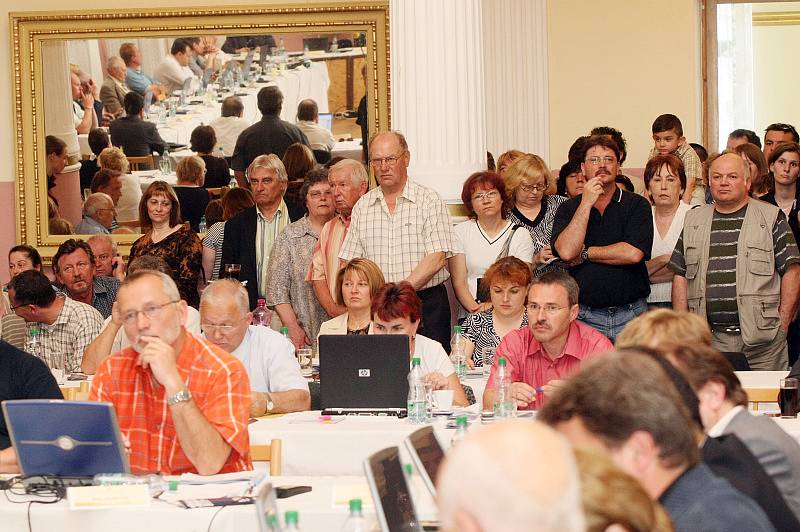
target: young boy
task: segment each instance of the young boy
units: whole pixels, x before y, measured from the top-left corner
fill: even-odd
[[[649,158],[659,155],[672,154],[682,159],[687,180],[687,186],[682,198],[685,203],[696,205],[705,204],[705,188],[702,179],[701,162],[695,151],[686,141],[684,136],[681,122],[674,114],[663,114],[656,118],[652,126],[654,146],[650,153]]]

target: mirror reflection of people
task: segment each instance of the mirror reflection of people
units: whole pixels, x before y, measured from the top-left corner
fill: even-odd
[[[142,70],[142,56],[138,46],[136,44],[128,42],[121,45],[119,51],[119,55],[125,63],[127,69],[125,81],[127,86],[132,90],[144,96],[149,88],[155,97],[161,97],[164,93],[164,88]]]
[[[163,58],[154,71],[154,78],[164,86],[167,95],[171,95],[174,91],[182,89],[186,80],[195,77],[189,66],[190,61],[194,53],[190,42],[184,38],[177,38],[173,42],[169,53]]]
[[[377,264],[367,259],[361,258],[355,258],[348,262],[337,274],[335,291],[337,304],[346,308],[346,312],[330,320],[323,322],[320,328],[319,335],[328,334],[346,334],[350,335],[367,334],[372,332],[372,317],[371,308],[372,300],[385,283],[384,276]]]
[[[457,406],[468,406],[468,400],[451,361],[439,342],[417,333],[422,317],[422,303],[411,284],[407,282],[387,283],[380,289],[372,301],[373,334],[395,334],[406,335],[409,339],[409,369],[412,358],[420,358],[422,371],[426,383],[432,385],[434,390],[447,389],[454,391],[453,404]]]
[[[109,234],[114,217],[115,210],[112,198],[106,194],[102,193],[89,194],[82,207],[82,217],[81,221],[75,228],[76,234]]]
[[[98,127],[98,118],[94,105],[95,101],[94,96],[90,87],[81,83],[79,76],[76,70],[70,72],[70,79],[72,102],[72,106],[73,124],[78,134],[88,134],[90,130]]]
[[[144,119],[144,98],[136,92],[130,91],[124,98],[125,116],[113,121],[109,127],[112,144],[121,148],[126,156],[133,157],[149,156],[154,152],[163,155],[167,145],[158,132],[156,124]]]
[[[123,103],[124,97],[130,90],[125,82],[127,74],[127,69],[123,60],[117,56],[111,56],[107,62],[106,69],[108,74],[101,87],[100,92],[100,98],[103,103],[105,110],[115,118],[119,117],[124,111]]]
[[[55,186],[56,175],[61,174],[68,163],[69,159],[66,143],[58,137],[48,134],[45,138],[46,160],[46,171],[48,190]]]

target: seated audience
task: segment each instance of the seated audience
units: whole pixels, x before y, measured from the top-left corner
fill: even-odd
[[[196,233],[188,226],[179,222],[181,217],[179,202],[172,187],[164,181],[155,181],[146,190],[140,202],[139,217],[144,234],[132,244],[130,251],[129,262],[140,255],[155,255],[163,258],[172,271],[172,277],[176,282],[181,298],[190,306],[197,308],[199,304],[198,284],[202,278],[201,243]]]
[[[282,157],[282,161],[286,170],[288,182],[286,191],[284,195],[284,200],[289,210],[289,216],[292,221],[296,221],[303,217],[306,212],[305,207],[305,202],[300,193],[303,186],[306,175],[315,167],[316,163],[312,151],[308,146],[298,143],[294,143],[287,148],[285,153]]]
[[[87,134],[93,129],[99,127],[98,116],[95,109],[95,99],[91,87],[81,82],[78,72],[74,69],[71,69],[70,76],[71,83],[72,109],[73,124],[78,134]]]
[[[170,53],[165,56],[157,66],[154,71],[153,77],[164,86],[166,95],[171,95],[175,91],[182,89],[186,80],[196,77],[188,65],[193,54],[192,46],[188,40],[184,38],[178,38],[174,40],[170,49]]]
[[[652,204],[653,227],[654,231],[650,259],[646,263],[651,286],[647,302],[651,308],[657,307],[672,308],[672,280],[675,274],[667,267],[678,239],[683,229],[684,217],[692,207],[681,200],[686,184],[686,177],[681,160],[672,154],[654,156],[648,161],[644,171],[644,180],[648,195]]]
[[[496,350],[502,339],[508,333],[528,326],[528,316],[525,304],[529,285],[532,278],[528,264],[514,257],[504,257],[497,261],[487,269],[483,276],[483,282],[488,289],[490,307],[485,310],[469,314],[461,326],[466,345],[467,362],[470,368],[484,366],[484,356],[491,350]]]
[[[226,221],[243,211],[255,205],[252,194],[248,189],[240,188],[232,188],[226,192],[221,201],[223,214],[222,215],[223,221],[211,224],[207,216],[208,229],[202,241],[202,263],[206,282],[218,279],[221,265],[222,251]]]
[[[371,306],[373,300],[385,283],[384,276],[377,264],[367,259],[356,258],[347,262],[337,275],[335,292],[337,304],[346,308],[346,312],[321,324],[319,334],[345,334],[352,335],[373,333]]]
[[[97,276],[95,272],[93,251],[86,241],[78,239],[68,239],[61,244],[53,257],[52,266],[59,289],[76,301],[90,305],[97,309],[104,318],[110,316],[120,282],[116,277]]]
[[[555,214],[559,206],[566,200],[562,197],[551,193],[554,188],[552,181],[552,175],[543,160],[535,154],[524,154],[516,159],[505,171],[504,178],[508,194],[511,199],[512,208],[509,215],[509,221],[526,229],[530,234],[533,245],[533,265],[536,276],[551,270],[556,266],[549,264],[554,258],[550,242]]]
[[[398,283],[386,283],[373,298],[371,307],[374,334],[401,334],[409,337],[409,368],[412,358],[420,358],[421,368],[426,382],[432,385],[434,389],[449,389],[454,391],[453,404],[457,406],[468,406],[468,401],[452,363],[440,343],[417,333],[422,317],[422,303],[411,284],[405,281]]]
[[[124,61],[119,56],[112,56],[108,58],[106,66],[107,76],[102,85],[100,91],[100,98],[104,106],[105,110],[115,118],[121,116],[124,110],[123,100],[125,96],[130,90],[125,82],[127,75],[127,68]]]
[[[662,506],[651,499],[639,482],[633,477],[620,469],[606,456],[581,448],[574,448],[580,479],[583,507],[586,519],[586,532],[672,532],[673,528],[669,518]]]
[[[577,372],[586,360],[602,354],[612,349],[612,343],[597,330],[577,321],[579,293],[577,282],[565,272],[549,272],[534,280],[530,286],[527,300],[528,326],[510,332],[500,341],[483,397],[483,409],[492,410],[495,396],[494,383],[500,357],[505,358],[513,383],[510,391],[519,408],[527,410],[541,407],[546,397],[551,395],[573,374]]]
[[[210,123],[210,127],[214,129],[217,140],[217,144],[214,149],[214,154],[220,146],[225,157],[228,161],[233,153],[236,141],[240,133],[249,127],[250,123],[242,117],[244,110],[244,106],[239,96],[228,96],[223,100],[221,108],[221,116]]]
[[[13,313],[6,286],[2,292],[2,311],[0,321],[0,339],[19,349],[24,349],[28,333],[25,320]],[[37,249],[27,244],[21,244],[12,247],[8,252],[9,266],[9,277],[12,278],[21,272],[31,270],[42,271],[42,259]]]
[[[126,270],[124,261],[118,252],[116,243],[109,235],[94,235],[86,240],[91,248],[94,255],[95,275],[102,276],[117,277],[120,281],[124,279]]]
[[[55,136],[49,135],[45,137],[46,157],[46,171],[48,191],[56,185],[55,180],[56,176],[62,173],[69,161],[69,156],[66,144],[63,140]]]
[[[309,146],[312,150],[321,150],[330,152],[334,147],[336,142],[331,132],[326,128],[319,125],[319,112],[317,103],[312,99],[305,99],[299,102],[297,110],[297,125],[306,136],[308,138]]]
[[[130,346],[132,342],[127,336],[118,312],[116,315],[112,310],[112,314],[106,318],[100,333],[85,349],[81,367],[84,374],[94,374],[102,361],[113,353],[117,353]],[[150,255],[143,255],[131,260],[128,273],[132,274],[140,270],[152,270],[160,272],[172,277],[172,271],[166,263],[163,258]],[[187,320],[185,326],[187,331],[197,335],[201,335],[200,314],[194,307],[187,306]]]
[[[330,185],[325,170],[317,170],[309,173],[303,185],[301,192],[308,214],[285,228],[276,238],[270,254],[266,278],[265,298],[267,306],[274,309],[284,326],[288,327],[288,334],[296,349],[315,343],[319,327],[326,317],[326,313],[314,296],[312,287],[305,280],[311,261],[311,257],[324,224],[333,217],[333,205]]]
[[[116,311],[128,337],[136,340],[131,346],[103,360],[92,382],[89,399],[113,403],[121,432],[130,443],[129,465],[134,474],[155,473],[168,474],[197,473],[206,475],[251,469],[247,426],[250,408],[250,390],[246,370],[239,360],[201,337],[187,332],[185,328],[187,308],[171,278],[161,272],[142,270],[128,276],[120,288]],[[161,437],[155,438],[151,433],[153,426],[159,426]]]
[[[498,422],[481,431],[470,432],[466,438],[451,449],[440,469],[437,480],[437,501],[442,530],[480,532],[577,532],[587,530],[581,500],[581,487],[574,455],[566,441],[552,430],[537,421],[514,420]],[[480,500],[475,499],[476,493],[480,493]]]
[[[125,116],[113,121],[109,128],[112,144],[121,148],[127,157],[137,157],[148,156],[155,152],[162,155],[167,147],[166,142],[162,139],[154,123],[144,120],[144,101],[142,96],[134,90],[124,96]]]
[[[80,160],[81,167],[79,171],[81,192],[83,196],[85,191],[91,187],[91,182],[95,174],[100,168],[97,158],[105,148],[111,147],[110,137],[104,128],[95,128],[89,132],[88,137],[89,146],[92,153],[92,158]]]
[[[75,233],[88,235],[97,234],[109,234],[114,220],[115,209],[113,200],[109,195],[101,192],[89,195],[83,205],[82,209],[83,215],[81,221],[75,228]]]
[[[733,150],[739,145],[749,143],[756,145],[761,150],[761,141],[758,135],[754,131],[745,129],[736,129],[729,134],[726,146],[726,150]]]
[[[733,150],[733,152],[740,154],[747,163],[750,171],[751,184],[749,193],[751,197],[760,198],[774,188],[774,178],[769,168],[767,161],[762,152],[757,146],[748,143],[736,146]]]
[[[49,218],[48,222],[49,232],[50,235],[70,235],[75,234],[72,224],[67,220],[58,216]]]
[[[534,246],[529,231],[508,218],[512,200],[501,177],[493,172],[478,172],[471,175],[463,185],[461,197],[469,219],[455,226],[453,255],[448,260],[454,291],[460,303],[459,316],[463,319],[467,314],[485,310],[490,307],[488,286],[481,281],[486,271],[495,261],[508,256],[516,257],[528,264],[532,262]]]
[[[694,205],[700,205],[705,204],[705,186],[702,179],[701,163],[696,153],[688,144],[683,134],[682,122],[674,114],[662,114],[653,122],[652,130],[654,146],[650,153],[650,159],[657,155],[673,154],[681,159],[687,179],[685,190],[682,196],[684,202]]]
[[[138,207],[142,194],[141,185],[139,178],[129,173],[129,164],[127,158],[120,148],[111,147],[103,150],[97,158],[98,164],[102,170],[112,170],[119,173],[119,180],[121,184],[118,191],[115,183],[110,193],[99,186],[91,192],[102,191],[107,193],[114,199],[116,194],[120,195],[116,201],[117,216],[120,221],[129,222],[138,228]]]
[[[99,312],[91,306],[74,300],[61,293],[54,290],[48,278],[39,271],[31,270],[21,272],[12,278],[8,286],[9,299],[15,314],[27,322],[40,324],[40,338],[46,354],[64,356],[66,373],[80,371],[81,360],[86,346],[99,334],[103,320]]]
[[[195,156],[181,158],[176,167],[177,184],[173,188],[180,204],[181,222],[188,223],[193,231],[199,232],[199,224],[207,206],[210,200],[209,192],[203,187],[206,168],[202,158]]]
[[[279,333],[265,326],[251,325],[252,318],[247,292],[239,281],[223,279],[212,282],[203,292],[200,305],[201,324],[205,336],[210,342],[239,359],[245,367],[250,380],[251,398],[250,416],[256,417],[268,414],[301,411],[310,409],[310,396],[308,384],[302,374],[292,345]]]
[[[636,352],[611,354],[591,362],[562,386],[540,412],[538,419],[553,426],[568,438],[575,447],[585,447],[606,453],[623,470],[637,479],[653,500],[657,500],[669,514],[676,532],[703,530],[735,530],[768,531],[774,530],[763,510],[752,500],[733,488],[726,480],[716,477],[706,465],[699,462],[699,452],[689,411],[663,366],[653,359]]]
[[[142,56],[137,44],[127,42],[121,45],[119,51],[119,55],[126,65],[127,69],[125,82],[130,89],[144,96],[149,88],[152,91],[153,95],[157,97],[165,93],[162,86],[149,76],[143,72],[142,65]]]
[[[561,166],[559,173],[559,178],[557,184],[557,195],[572,198],[581,194],[586,182],[586,178],[582,171],[580,160],[571,160]]]
[[[192,131],[190,139],[190,146],[191,150],[196,152],[197,156],[201,158],[205,164],[205,178],[202,186],[205,188],[216,188],[225,187],[229,185],[231,178],[230,172],[228,164],[224,158],[216,156],[214,149],[217,142],[216,135],[214,129],[210,126],[201,125],[197,127]]]

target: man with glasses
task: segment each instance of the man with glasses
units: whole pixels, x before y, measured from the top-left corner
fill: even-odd
[[[445,259],[453,252],[452,223],[446,206],[437,192],[409,180],[407,171],[410,160],[410,153],[404,136],[398,132],[384,132],[376,135],[369,144],[370,162],[379,185],[361,197],[352,209],[351,224],[338,257],[344,262],[357,257],[368,258],[380,266],[388,283],[406,281],[414,287],[423,304],[423,321],[418,332],[441,343],[448,352],[450,348],[450,306],[444,283],[449,276],[445,267]]]
[[[307,382],[303,377],[291,343],[279,333],[267,327],[251,325],[252,314],[249,310],[248,295],[241,283],[230,279],[223,279],[212,282],[201,295],[200,308],[201,324],[205,337],[212,343],[239,359],[244,365],[249,376],[252,402],[249,415],[256,417],[274,413],[283,413],[308,410],[310,406],[310,395]]]
[[[787,124],[779,123],[775,123],[768,126],[765,131],[763,152],[766,161],[769,161],[771,153],[780,144],[786,142],[800,142],[800,137],[794,126]]]
[[[113,402],[122,435],[130,442],[130,467],[134,474],[155,473],[170,474],[195,473],[206,475],[252,469],[249,453],[248,423],[250,406],[250,389],[245,368],[238,359],[206,340],[186,331],[187,303],[181,300],[175,282],[165,274],[150,270],[141,270],[129,275],[121,286],[114,312],[133,345],[103,360],[92,383],[89,400]]]
[[[75,234],[83,235],[100,234],[109,234],[114,220],[115,213],[115,209],[113,201],[111,197],[104,193],[96,193],[89,195],[82,207],[83,214],[81,222],[75,227]]]
[[[613,349],[611,342],[596,330],[577,321],[579,309],[578,301],[579,291],[578,284],[568,273],[561,271],[552,271],[535,278],[528,291],[528,326],[506,334],[499,344],[483,397],[483,410],[492,410],[495,392],[494,383],[500,358],[505,356],[512,381],[511,392],[519,409],[528,410],[541,407],[549,396],[570,376],[578,371],[585,360]]]
[[[620,151],[616,143],[608,135],[592,135],[584,143],[581,167],[587,179],[582,194],[566,201],[558,208],[553,225],[552,248],[555,254],[567,263],[580,288],[580,320],[601,332],[612,341],[630,320],[647,310],[646,299],[650,292],[650,284],[645,261],[649,259],[653,237],[653,222],[650,204],[643,197],[617,188],[615,178],[619,172]]]
[[[74,300],[61,293],[57,293],[46,276],[38,270],[28,270],[15,275],[8,284],[8,293],[12,311],[26,322],[40,324],[40,340],[47,356],[62,355],[67,373],[80,371],[82,357],[87,346],[99,333],[102,325],[102,318],[99,312],[91,306]]]
[[[88,243],[80,239],[68,239],[61,244],[53,257],[53,269],[59,288],[76,301],[90,305],[99,311],[103,318],[110,316],[120,283],[116,277],[95,276],[95,258],[92,249]]]

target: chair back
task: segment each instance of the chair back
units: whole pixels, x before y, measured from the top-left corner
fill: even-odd
[[[280,439],[272,439],[269,444],[255,444],[250,446],[250,452],[252,461],[257,462],[269,462],[270,476],[279,476],[282,472],[282,443]]]
[[[145,156],[136,157],[128,156],[127,159],[130,166],[130,170],[133,171],[145,170],[154,169],[155,167],[154,159],[152,155]]]

